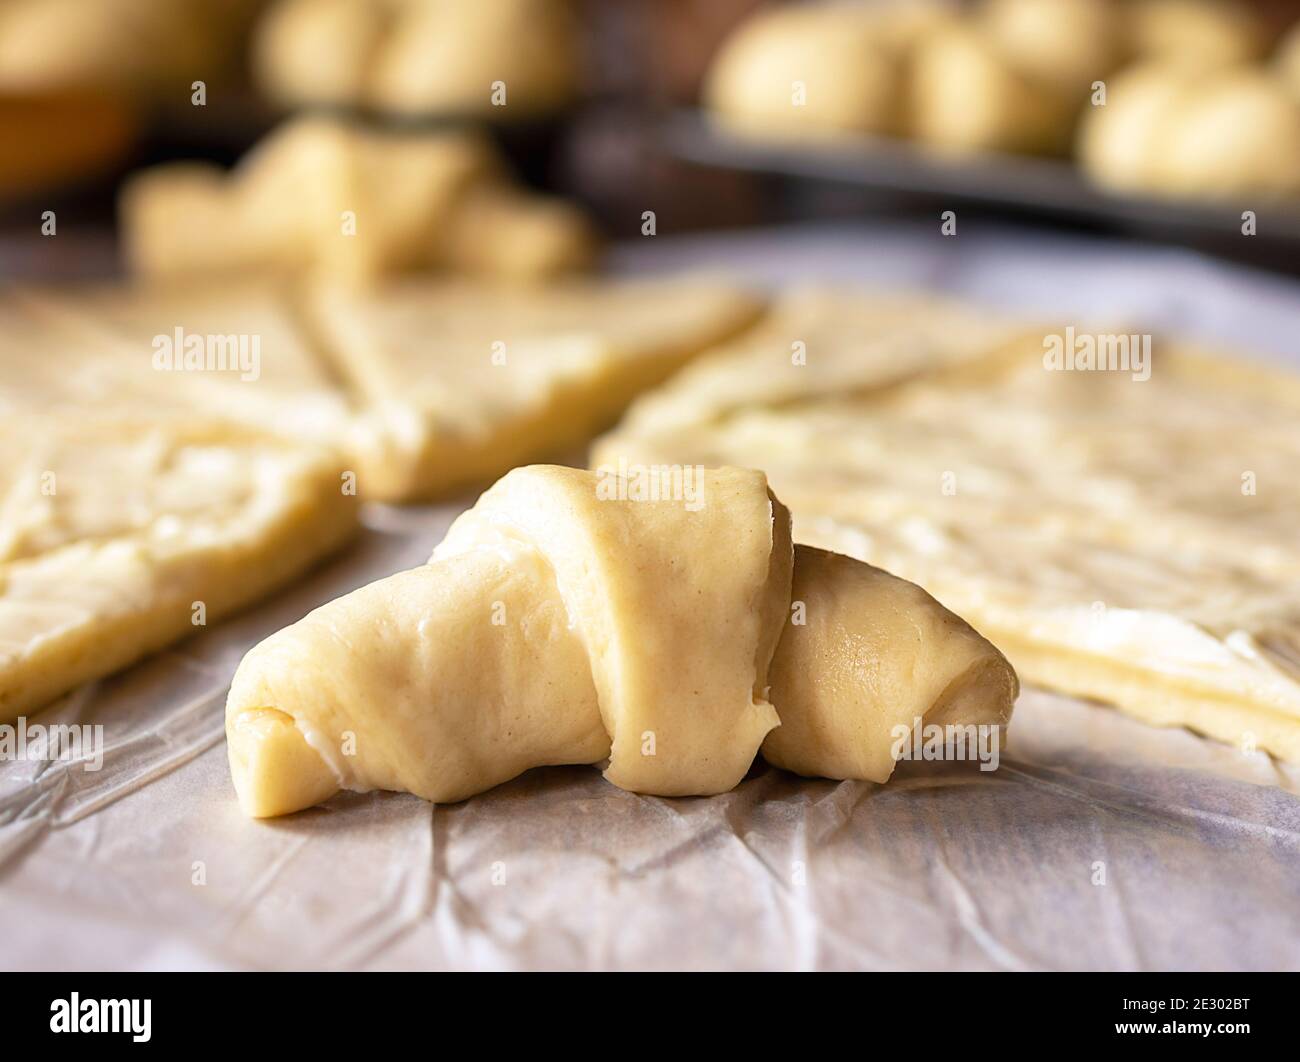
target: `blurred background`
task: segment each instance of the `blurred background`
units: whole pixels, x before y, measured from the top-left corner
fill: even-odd
[[[915,217],[939,223],[942,210],[1015,221],[1019,225],[1180,244],[1290,273],[1300,271],[1300,8],[1296,0],[973,0],[969,3],[709,0],[0,0],[0,272],[9,279],[113,274],[123,267],[160,275],[266,265],[274,253],[231,247],[195,257],[184,250],[217,234],[292,212],[295,191],[339,179],[340,156],[284,133],[317,115],[343,120],[352,132],[409,144],[472,135],[486,143],[454,182],[444,161],[402,171],[409,185],[468,195],[487,171],[509,193],[465,212],[460,240],[486,230],[539,247],[528,276],[591,266],[602,242],[641,234],[652,209],[657,235],[827,218]],[[384,253],[380,271],[441,265],[493,273],[500,267],[473,254]],[[401,165],[382,151],[353,164],[379,197]]]

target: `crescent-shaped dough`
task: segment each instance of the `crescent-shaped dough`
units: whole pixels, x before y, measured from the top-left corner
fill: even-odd
[[[254,818],[288,813],[324,800],[339,789],[408,791],[439,802],[463,799],[538,765],[608,761],[604,775],[622,789],[672,796],[719,793],[740,782],[761,746],[770,760],[809,775],[887,780],[897,757],[895,727],[933,716],[1002,727],[1008,720],[1018,687],[1014,673],[996,649],[918,589],[849,558],[791,547],[788,512],[769,492],[763,474],[739,469],[582,470],[534,465],[510,472],[455,523],[427,566],[390,577],[330,603],[250,650],[236,673],[226,709],[231,771],[243,810]]]
[[[592,225],[578,208],[516,186],[503,159],[487,138],[461,130],[375,130],[337,118],[307,116],[287,121],[262,140],[228,173],[208,163],[177,162],[146,169],[127,180],[119,204],[126,259],[135,273],[152,278],[257,272],[298,276],[309,273],[362,285],[388,273],[439,267],[531,280],[590,265],[599,241]]]
[[[806,776],[888,781],[896,764],[896,738],[923,720],[925,725],[1006,726],[1018,691],[1017,676],[1000,653],[962,619],[946,609],[916,585],[844,555],[797,544],[792,594],[807,622],[787,624],[771,668],[771,698],[781,715],[781,725],[766,737],[761,751],[769,763]]]

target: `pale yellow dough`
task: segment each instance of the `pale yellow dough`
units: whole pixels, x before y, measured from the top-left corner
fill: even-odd
[[[531,280],[592,264],[598,242],[591,224],[579,210],[515,186],[506,165],[487,138],[462,131],[406,132],[375,131],[343,120],[308,116],[287,121],[264,139],[229,173],[207,163],[173,163],[145,170],[126,182],[119,207],[127,262],[139,275],[160,278],[257,271],[294,276],[310,274],[363,285],[387,274],[441,267]],[[478,224],[477,238],[493,245],[482,250],[467,244],[464,227]]]
[[[259,21],[252,44],[252,70],[260,88],[271,99],[285,106],[325,105],[338,106],[354,105],[364,99],[370,70],[401,5],[401,0],[276,0]]]
[[[147,423],[83,411],[34,415],[10,409],[0,423],[0,723],[36,709],[83,682],[106,675],[187,634],[260,597],[291,580],[350,536],[356,526],[354,498],[343,495],[333,455],[214,422],[158,417]]]
[[[1087,174],[1100,185],[1125,191],[1231,201],[1245,209],[1261,202],[1300,196],[1300,100],[1277,74],[1264,68],[1227,69],[1213,73],[1166,61],[1125,70],[1109,87],[1106,105],[1089,108],[1079,133],[1079,159]]]
[[[211,83],[231,73],[242,28],[247,25],[257,0],[5,0],[0,5],[0,92],[37,93],[70,87],[187,97],[196,78]]]
[[[280,0],[272,5],[256,30],[253,54],[254,73],[264,93],[287,107],[320,104],[366,106],[402,115],[453,114],[506,122],[546,115],[570,103],[579,91],[582,49],[580,26],[567,0]],[[505,84],[505,101],[494,105],[493,83]]]
[[[817,135],[827,132],[891,133],[899,131],[904,117],[902,41],[887,35],[880,12],[855,4],[812,4],[766,9],[743,23],[721,48],[709,72],[704,91],[705,103],[722,123],[741,131],[781,135]]]
[[[920,590],[847,558],[791,547],[788,512],[770,495],[763,474],[739,469],[702,470],[694,481],[670,470],[623,476],[533,465],[510,472],[455,523],[427,566],[390,577],[322,607],[249,651],[235,675],[226,711],[231,771],[242,809],[254,818],[288,813],[319,802],[341,789],[410,791],[433,801],[461,800],[541,764],[605,762],[605,776],[623,789],[666,796],[717,794],[738,784],[758,752],[805,774],[886,781],[897,759],[895,725],[909,729],[929,717],[1001,727],[1008,721],[1017,690],[1015,675],[996,650]]]
[[[919,141],[943,152],[972,153],[995,151],[1038,153],[1058,152],[1067,144],[1074,115],[1086,96],[1086,87],[1072,80],[1046,79],[1019,63],[1015,53],[1003,45],[993,30],[979,23],[946,26],[922,39],[917,48],[912,67],[912,135]]]
[[[385,499],[428,498],[489,481],[516,465],[577,447],[614,419],[636,394],[662,381],[705,347],[730,337],[755,319],[762,303],[738,288],[705,278],[626,282],[568,281],[537,289],[462,283],[405,282],[362,294],[324,285],[309,292],[304,311],[324,352],[367,411],[365,437],[382,439],[382,455],[367,467],[362,488],[367,496]]]
[[[715,280],[696,278],[665,281],[563,283],[544,287],[425,280],[363,292],[331,285],[299,287],[262,281],[13,290],[0,303],[0,408],[112,408],[122,414],[150,420],[159,410],[186,411],[338,450],[362,497],[390,501],[429,498],[489,481],[509,468],[583,443],[617,416],[636,394],[662,380],[704,348],[733,334],[757,317],[762,304],[743,290]],[[223,350],[258,354],[251,374],[241,368],[158,368],[155,343],[178,335],[184,340],[221,341]]]
[[[1260,57],[1266,48],[1268,35],[1252,7],[1235,0],[1135,0],[1128,15],[1128,29],[1132,50],[1139,59],[1175,63],[1196,73],[1242,65]]]
[[[793,513],[795,540],[850,554],[922,585],[1004,648],[1027,681],[1110,702],[1150,724],[1187,726],[1224,741],[1300,762],[1300,505],[1294,483],[1300,460],[1300,381],[1290,375],[1196,352],[1156,336],[1149,380],[1121,371],[1047,371],[1043,339],[1058,329],[1041,329],[954,361],[936,350],[928,374],[913,364],[901,382],[897,373],[863,372],[856,385],[808,376],[781,392],[788,346],[740,341],[702,360],[663,391],[637,402],[621,428],[595,445],[592,463],[659,462],[742,463],[763,468]],[[800,336],[815,327],[834,332],[834,295],[783,300],[763,327],[770,336]],[[757,375],[779,383],[743,406],[717,404],[728,378],[745,395]],[[860,296],[844,293],[841,319],[852,322]]]
[[[177,285],[68,287],[16,289],[0,302],[0,409],[8,403],[19,409],[43,406],[112,410],[123,417],[151,420],[156,414],[189,410],[207,419],[229,420],[257,433],[276,432],[297,440],[352,453],[366,450],[367,442],[355,425],[352,405],[302,329],[287,288],[262,283],[188,284]],[[179,332],[181,344],[202,342],[202,368],[175,349]],[[207,357],[225,354],[225,369]]]

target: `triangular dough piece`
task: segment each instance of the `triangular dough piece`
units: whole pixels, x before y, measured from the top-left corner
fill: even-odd
[[[910,294],[868,295],[848,288],[805,287],[781,294],[759,324],[707,353],[664,386],[639,398],[626,415],[619,430],[671,431],[677,425],[688,427],[752,406],[778,405],[863,392],[895,385],[939,368],[984,358],[991,349],[1007,343],[1027,330],[1024,323],[954,302]]]
[[[571,281],[536,289],[457,282],[409,281],[364,294],[333,286],[315,287],[307,296],[306,311],[318,342],[370,412],[371,427],[387,436],[388,454],[361,486],[366,496],[387,499],[427,498],[489,480],[516,465],[579,445],[617,416],[636,394],[661,382],[700,351],[733,335],[756,319],[762,304],[754,297],[730,285],[694,278],[619,282]]]
[[[78,684],[110,673],[285,584],[347,538],[356,528],[355,499],[341,492],[336,458],[327,452],[192,417],[141,422],[115,419],[84,410],[34,415],[11,411],[0,421],[0,723],[38,708]]]
[[[326,605],[252,649],[236,672],[226,710],[231,770],[243,810],[254,818],[283,814],[318,803],[340,789],[409,791],[435,801],[459,801],[538,765],[607,761],[606,778],[624,789],[667,796],[719,793],[740,782],[757,752],[805,774],[886,781],[912,730],[927,720],[986,726],[1001,734],[1018,690],[1015,675],[997,650],[919,589],[848,558],[790,546],[788,511],[771,496],[762,473],[737,469],[644,469],[627,476],[533,465],[510,472],[455,523],[426,566],[389,577]]]
[[[793,512],[796,540],[849,554],[897,573],[934,593],[1005,648],[1024,677],[1050,688],[1109,702],[1155,726],[1184,725],[1224,741],[1300,762],[1300,501],[1294,488],[1300,457],[1300,380],[1288,374],[1197,353],[1156,337],[1146,367],[1106,356],[1117,368],[1048,371],[1044,356],[1047,328],[1009,345],[995,343],[956,366],[845,395],[778,381],[755,396],[755,364],[726,353],[700,361],[660,395],[646,397],[620,429],[594,446],[593,464],[664,462],[741,463],[763,468]],[[786,326],[792,336],[815,323],[794,320]],[[837,319],[827,314],[819,326],[834,331]]]
[[[433,497],[494,477],[516,464],[581,444],[614,418],[636,394],[659,382],[698,352],[749,324],[760,312],[760,301],[736,288],[710,281],[581,282],[533,288],[450,281],[421,281],[365,293],[328,286],[297,297],[281,284],[183,284],[18,290],[1,299],[0,407],[102,406],[146,418],[160,411],[193,411],[340,450],[363,496],[388,502]],[[201,344],[202,369],[189,362],[191,341]]]
[[[188,285],[18,289],[0,307],[0,316],[14,327],[7,339],[0,338],[0,403],[21,391],[27,401],[39,403],[110,404],[115,412],[144,416],[191,411],[339,449],[350,447],[353,418],[346,396],[300,330],[286,292],[274,284]]]

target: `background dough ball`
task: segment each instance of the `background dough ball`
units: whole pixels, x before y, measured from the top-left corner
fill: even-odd
[[[1123,57],[1123,22],[1120,12],[1111,0],[991,0],[982,11],[982,20],[1002,52],[1015,66],[1039,79],[1055,83],[1085,99],[1094,81],[1102,79],[1117,66]]]
[[[291,106],[313,103],[338,105],[355,104],[363,98],[370,65],[395,10],[391,3],[372,0],[285,0],[271,8],[257,26],[252,55],[253,70],[258,83],[272,100]]]
[[[1133,50],[1137,58],[1174,62],[1201,70],[1209,70],[1243,63],[1260,57],[1267,45],[1266,35],[1256,16],[1247,6],[1225,0],[1137,0],[1130,15],[1130,32]]]
[[[1280,80],[1263,70],[1242,70],[1223,75],[1203,88],[1194,84],[1161,141],[1162,149],[1156,162],[1156,177],[1160,189],[1175,195],[1215,198],[1260,197],[1270,199],[1300,196],[1300,106]]]
[[[371,78],[371,102],[381,109],[402,113],[462,113],[508,121],[549,114],[569,104],[576,97],[581,80],[582,46],[580,28],[567,0],[428,0],[402,7],[391,32],[380,51]],[[493,105],[493,85],[499,82],[505,86],[505,106]]]
[[[817,5],[769,10],[744,23],[723,45],[708,75],[704,91],[705,105],[729,126],[756,132],[791,132],[852,131],[882,133],[895,132],[901,119],[903,82],[900,55],[881,30],[879,17],[867,9],[844,5]]]
[[[1119,190],[1133,191],[1151,188],[1159,180],[1156,175],[1161,135],[1171,127],[1177,113],[1196,83],[1196,75],[1183,67],[1156,62],[1129,69],[1108,83],[1105,106],[1086,107],[1078,135],[1078,158],[1087,175],[1099,185]]]
[[[0,88],[27,91],[71,86],[137,88],[150,87],[173,78],[182,78],[186,93],[193,78],[210,77],[225,61],[227,40],[218,30],[204,4],[187,5],[169,0],[13,0],[0,6]]]
[[[944,150],[1050,153],[1062,150],[1067,143],[1077,102],[1057,85],[1040,80],[1014,66],[987,33],[974,26],[954,26],[930,35],[919,44],[912,68],[913,134],[920,140]]]

